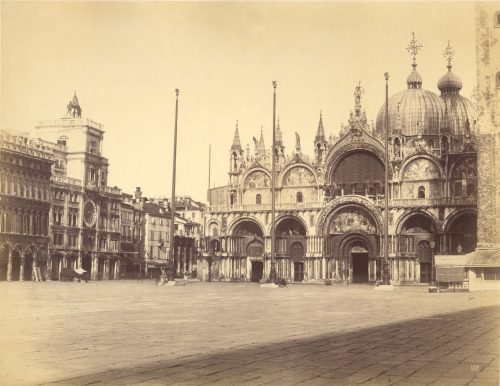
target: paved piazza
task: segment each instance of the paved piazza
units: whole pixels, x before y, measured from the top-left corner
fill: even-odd
[[[332,286],[292,285],[282,289],[261,288],[258,284],[196,283],[183,287],[157,286],[151,280],[78,283],[0,283],[2,314],[0,321],[0,385],[41,384],[164,384],[197,385],[210,383],[228,385],[295,384],[314,385],[359,384],[382,385],[396,384],[475,385],[498,385],[499,326],[498,293],[452,293],[428,294],[425,287],[399,288],[392,292],[375,291],[369,286]]]

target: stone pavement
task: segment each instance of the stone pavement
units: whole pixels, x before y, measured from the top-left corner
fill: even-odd
[[[2,310],[0,318],[0,385],[42,384],[77,385],[95,384],[192,385],[210,384],[243,385],[353,385],[357,384],[380,385],[499,385],[499,292],[428,294],[425,287],[400,288],[392,292],[375,291],[369,286],[321,286],[291,285],[282,289],[263,288],[251,283],[196,283],[181,287],[158,286],[149,280],[81,283],[0,283]]]

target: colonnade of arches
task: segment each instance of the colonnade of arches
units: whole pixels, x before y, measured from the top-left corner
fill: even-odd
[[[42,278],[46,278],[47,268],[47,263],[46,254],[37,249],[33,246],[23,247],[19,245],[14,246],[7,243],[0,245],[0,281],[29,281],[34,279],[35,269],[39,267]]]
[[[326,217],[325,233],[321,236],[308,234],[307,226],[301,218],[291,215],[277,218],[275,234],[275,262],[278,276],[290,281],[311,281],[328,279],[343,282],[373,282],[381,279],[382,269],[382,242],[380,224],[376,223],[375,229],[359,219],[346,218],[360,225],[351,228],[346,224],[338,233],[335,227],[329,225],[337,222],[332,214]],[[423,211],[410,212],[399,220],[394,234],[389,235],[389,264],[391,280],[401,282],[426,283],[432,280],[432,256],[436,254],[455,254],[472,252],[476,246],[476,229],[477,215],[473,209],[456,210],[447,218],[443,227],[431,214]],[[218,265],[213,263],[212,278],[221,277],[225,279],[243,279],[253,281],[265,280],[270,274],[270,236],[264,232],[264,228],[256,219],[244,218],[235,222],[229,229],[228,235],[218,237],[217,223],[209,224],[209,229],[214,230],[214,234],[207,243],[209,252],[219,261]],[[363,214],[357,208],[347,205],[335,210],[341,213]],[[364,213],[368,216],[370,211],[366,209]]]

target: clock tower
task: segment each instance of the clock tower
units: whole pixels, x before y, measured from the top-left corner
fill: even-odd
[[[67,106],[66,116],[56,120],[40,121],[36,127],[39,136],[60,144],[60,164],[64,166],[64,170],[57,173],[59,181],[68,180],[78,184],[79,195],[76,225],[78,229],[78,258],[75,265],[89,271],[92,279],[104,279],[117,277],[120,264],[119,252],[120,236],[120,214],[121,190],[115,187],[108,187],[108,173],[109,163],[103,152],[104,132],[103,125],[82,115],[83,110],[75,93]],[[60,210],[75,215],[75,203],[70,202],[66,204],[71,206]],[[72,229],[67,232],[76,231]]]

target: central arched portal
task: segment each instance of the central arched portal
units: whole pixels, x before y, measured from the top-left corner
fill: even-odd
[[[366,246],[356,245],[351,248],[350,252],[350,256],[352,264],[352,283],[368,283],[369,274],[369,254]]]
[[[332,213],[327,220],[326,237],[326,253],[328,260],[328,277],[339,281],[353,283],[362,283],[375,282],[380,274],[380,261],[377,265],[379,246],[378,222],[371,211],[360,205],[351,204],[339,208]]]

